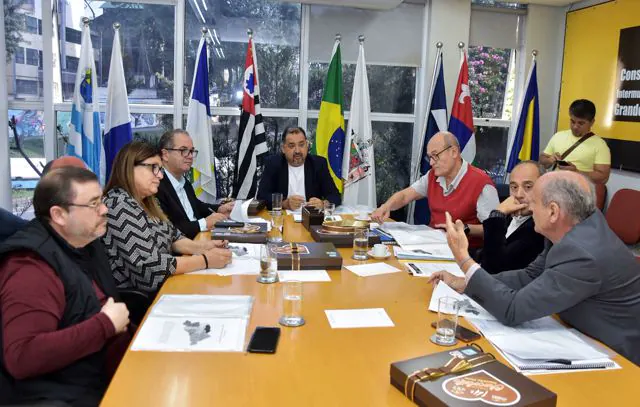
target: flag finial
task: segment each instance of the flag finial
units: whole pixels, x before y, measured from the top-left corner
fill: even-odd
[[[88,26],[90,22],[90,19],[87,17],[83,17],[82,19],[82,23],[86,26]]]
[[[536,58],[539,52],[537,52],[539,51],[535,49],[533,50],[532,51],[532,55],[535,59]]]
[[[253,36],[253,31],[250,27],[248,30],[247,28],[247,33],[250,38]]]
[[[336,33],[335,38],[335,40],[340,41],[341,41],[341,35],[340,33]]]
[[[463,49],[465,47],[465,43],[463,42],[459,42],[458,44],[458,48],[461,49]]]
[[[362,44],[363,44],[365,40],[365,36],[363,35],[359,35],[358,38],[359,43]]]
[[[112,24],[114,30],[116,30],[116,31],[120,29],[121,26],[119,22],[115,22],[114,24],[113,22],[113,26]]]
[[[201,28],[202,36],[205,36],[206,35],[208,31],[207,27],[202,26],[204,27]]]
[[[439,42],[436,43],[436,47],[439,49],[441,49],[443,47],[443,43],[439,41]]]

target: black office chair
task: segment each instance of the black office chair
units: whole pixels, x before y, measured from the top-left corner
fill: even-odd
[[[142,321],[148,309],[154,301],[155,295],[154,295],[131,288],[120,288],[118,291],[122,301],[125,303],[129,311],[129,319],[131,323],[137,327]]]

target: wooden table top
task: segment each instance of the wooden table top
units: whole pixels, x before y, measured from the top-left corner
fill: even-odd
[[[102,402],[102,406],[413,406],[404,395],[390,384],[390,363],[445,350],[428,341],[434,330],[430,326],[437,316],[427,310],[433,288],[424,279],[413,277],[405,272],[362,278],[344,269],[328,271],[332,282],[304,283],[303,313],[307,324],[297,328],[282,327],[277,353],[272,355],[246,353],[184,352],[127,352]],[[529,376],[534,380],[557,394],[559,406],[608,406],[629,405],[637,398],[634,389],[640,382],[640,369],[620,355],[614,358],[623,368],[619,370]],[[229,276],[182,275],[171,277],[163,286],[160,294],[248,294],[256,297],[246,337],[247,342],[256,326],[279,326],[277,322],[282,310],[280,284],[258,285],[255,276]],[[379,308],[384,308],[396,326],[391,328],[331,329],[324,313],[327,309]],[[285,219],[285,241],[312,241],[309,233],[288,215]],[[504,361],[485,338],[474,342]],[[352,248],[339,249],[346,265],[356,263],[350,258]],[[402,267],[394,258],[387,263]]]

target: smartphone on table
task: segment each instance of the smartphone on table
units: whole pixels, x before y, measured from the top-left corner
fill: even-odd
[[[278,342],[281,331],[279,327],[268,327],[258,326],[254,332],[247,347],[247,351],[253,353],[268,353],[272,354],[276,352]]]
[[[481,338],[480,334],[473,331],[458,324],[456,330],[455,337],[460,340],[464,342],[470,342]],[[430,325],[434,328],[437,328],[437,323],[435,321]],[[443,322],[449,322],[448,320]]]

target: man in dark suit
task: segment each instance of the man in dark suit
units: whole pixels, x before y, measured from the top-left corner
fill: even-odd
[[[443,281],[453,288],[470,296],[504,324],[514,325],[557,313],[564,322],[604,343],[636,364],[640,365],[640,266],[630,251],[608,226],[604,216],[595,206],[595,186],[584,176],[574,172],[560,171],[543,175],[535,184],[530,203],[536,230],[548,239],[542,253],[524,269],[503,272],[492,276],[472,260],[468,254],[468,244],[461,221],[453,222],[447,213],[447,237],[450,248],[465,277],[457,277],[445,272],[433,273],[430,282]]]
[[[305,202],[322,209],[326,200],[338,206],[341,202],[341,197],[330,175],[326,159],[322,157],[308,154],[309,144],[307,140],[305,131],[299,127],[289,127],[284,130],[282,137],[281,154],[272,156],[267,159],[258,190],[257,198],[266,202],[268,208],[272,209],[272,193],[278,192],[283,194],[282,208],[292,210],[298,210]]]
[[[196,196],[192,184],[185,178],[185,174],[190,170],[198,151],[194,149],[193,142],[189,134],[180,128],[164,133],[160,140],[161,155],[164,168],[164,176],[161,180],[156,196],[163,210],[169,219],[183,234],[192,239],[200,232],[212,229],[216,222],[226,219],[233,207],[233,203],[221,205],[210,204],[200,201]]]
[[[529,206],[530,195],[536,181],[542,174],[541,167],[534,161],[524,161],[516,165],[511,172],[509,186],[510,196],[501,203],[496,210],[491,211],[489,217],[483,221],[484,245],[480,257],[482,267],[488,272],[492,274],[507,270],[523,268],[532,262],[543,249],[545,238],[534,230],[534,223]]]

